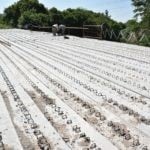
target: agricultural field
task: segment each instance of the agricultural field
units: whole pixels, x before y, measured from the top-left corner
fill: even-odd
[[[50,33],[38,32],[15,29],[10,29],[6,30],[0,30],[0,150],[150,150],[150,48],[113,42],[103,41],[92,39],[80,38],[69,35],[69,39],[65,39],[61,36],[54,36]]]

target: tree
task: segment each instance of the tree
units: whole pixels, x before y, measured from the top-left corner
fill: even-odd
[[[1,25],[4,21],[3,20],[3,16],[4,15],[0,14],[0,23]]]
[[[142,21],[141,22],[142,26],[145,28],[149,28],[150,30],[150,0],[132,0],[134,7],[135,5],[135,11],[134,9],[135,14],[135,18],[136,17],[140,16]]]
[[[128,20],[126,24],[126,27],[129,32],[132,32],[130,31],[136,32],[140,30],[140,25],[137,21],[133,19],[134,20]]]
[[[57,23],[58,24],[62,24],[63,22],[63,17],[62,12],[57,9],[58,8],[52,7],[54,8],[49,9],[49,15],[51,23],[50,24],[52,25]]]
[[[87,10],[83,8],[72,9],[70,8],[68,9],[63,11],[62,13],[64,18],[64,22],[66,25],[73,26],[83,26],[83,24],[99,25],[105,23],[109,24],[111,27],[111,24],[115,22],[117,23],[117,22],[113,20],[109,17],[108,18],[105,14],[101,13],[96,13],[92,11]]]
[[[15,3],[4,10],[4,18],[6,22],[14,27],[17,27],[18,25],[19,18],[21,17],[24,12],[28,11],[36,13],[39,13],[48,14],[48,10],[45,8],[43,4],[39,3],[39,1],[37,0],[22,0],[18,1],[17,3]]]
[[[89,12],[89,11],[82,8],[72,9],[70,8],[62,12],[64,17],[64,22],[66,25],[73,26],[79,26],[79,27],[83,26],[83,24],[87,23],[87,21],[89,17],[91,18],[92,13]],[[94,20],[94,16],[91,20],[91,22],[93,18]]]
[[[110,18],[109,13],[107,10],[105,14],[103,13],[97,13],[83,8],[79,8],[73,9],[69,8],[63,11],[61,11],[54,7],[48,10],[47,8],[37,0],[20,0],[17,2],[5,9],[4,14],[4,18],[6,22],[14,27],[24,27],[25,25],[32,24],[38,26],[49,26],[57,23],[58,24],[64,24],[67,26],[71,26],[80,27],[84,25],[85,24],[95,25],[108,24],[109,27],[113,29],[118,33],[121,27],[118,23]]]
[[[25,27],[23,26],[31,24],[33,25],[38,26],[48,26],[49,22],[48,17],[49,19],[48,15],[41,13],[36,13],[31,11],[28,11],[24,12],[21,16],[18,21],[19,22],[19,26],[21,27]]]
[[[28,10],[33,11],[35,12],[38,13],[48,14],[48,11],[43,4],[39,3],[39,1],[37,0],[21,0],[16,3],[16,4],[19,9],[20,13],[22,13],[26,11],[30,11]]]
[[[14,27],[17,27],[18,21],[19,15],[20,17],[20,12],[16,4],[12,5],[4,10],[4,20],[5,20],[7,24],[9,24]]]

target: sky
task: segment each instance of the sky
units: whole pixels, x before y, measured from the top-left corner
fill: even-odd
[[[131,0],[40,0],[38,1],[42,3],[48,8],[55,7],[58,9],[63,10],[69,8],[74,8],[81,7],[87,9],[92,10],[96,12],[105,12],[106,8],[108,10],[110,15],[111,15],[111,18],[118,21],[119,22],[125,22],[130,19],[132,19],[134,15],[133,13],[133,9],[134,9],[132,5],[131,4]],[[5,8],[17,1],[18,0],[0,0],[0,13],[2,13],[4,9]]]

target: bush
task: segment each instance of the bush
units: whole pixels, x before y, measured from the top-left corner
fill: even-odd
[[[0,14],[0,29],[10,28],[10,26],[8,26],[5,22],[3,18],[3,16],[4,15]]]
[[[48,26],[49,22],[49,16],[45,14],[32,12],[31,11],[27,11],[25,12],[21,15],[21,16],[18,21],[19,22],[19,26],[21,27],[25,27],[23,26],[30,24],[37,26]]]

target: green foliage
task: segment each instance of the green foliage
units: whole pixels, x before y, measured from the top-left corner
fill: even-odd
[[[6,23],[14,27],[18,27],[18,26],[22,27],[26,25],[27,24],[31,24],[39,26],[50,26],[57,23],[58,24],[64,24],[68,26],[73,26],[80,27],[84,25],[84,24],[99,25],[105,23],[107,23],[110,27],[115,28],[115,32],[121,29],[120,23],[119,25],[116,21],[112,20],[108,14],[98,13],[81,8],[73,9],[69,8],[63,11],[61,11],[54,7],[48,10],[45,8],[43,4],[39,3],[39,1],[37,0],[20,0],[16,3],[15,3],[4,10],[4,18]],[[118,26],[118,30],[117,29]]]
[[[79,8],[76,9],[68,9],[62,12],[64,19],[64,23],[69,26],[80,26],[80,27],[87,22],[88,14],[90,18],[89,12],[83,9]]]
[[[39,3],[38,0],[22,0],[18,1],[17,3],[15,3],[4,10],[4,18],[6,22],[14,27],[17,27],[18,25],[19,18],[23,16],[21,15],[24,15],[24,12],[29,11],[35,13],[39,13],[48,14],[48,10],[44,7],[44,5]]]
[[[3,22],[3,16],[4,15],[0,14],[0,24],[3,24],[4,20]]]
[[[96,13],[92,11],[87,10],[82,8],[73,9],[69,8],[69,9],[63,11],[62,13],[63,17],[63,21],[66,25],[71,26],[80,26],[80,27],[84,25],[85,24],[95,25],[99,25],[105,23],[106,23],[111,26],[113,22],[114,23],[118,23],[117,22],[113,20],[109,17],[105,15],[102,13]]]
[[[134,7],[135,5],[135,11],[134,9],[135,14],[135,18],[136,17],[140,16],[142,20],[141,23],[141,27],[146,29],[150,29],[150,0],[132,0]]]
[[[15,4],[13,5],[12,5],[9,7],[5,9],[4,14],[4,19],[6,22],[8,24],[12,26],[16,27],[18,23],[18,19],[20,14],[19,10],[16,4]]]
[[[49,10],[50,24],[50,25],[57,24],[55,23],[59,24],[63,23],[63,16],[61,12],[61,11],[58,10],[58,9],[54,7],[50,9]]]
[[[16,2],[17,7],[18,7],[21,14],[25,12],[25,11],[29,11],[30,10],[32,12],[41,13],[48,14],[48,11],[43,4],[39,3],[38,0],[20,0],[17,4]]]
[[[136,32],[140,29],[140,25],[137,21],[133,19],[134,20],[131,20],[127,21],[126,26],[126,28],[130,33],[131,31]]]
[[[0,29],[10,29],[12,27],[6,24],[1,24],[0,22]]]
[[[49,16],[45,14],[41,13],[37,13],[29,11],[25,11],[21,16],[18,21],[20,27],[24,27],[25,25],[30,24],[38,26],[48,26],[49,22],[48,17],[49,19]]]
[[[70,8],[63,11],[61,11],[56,8],[46,9],[44,5],[38,2],[40,1],[36,0],[19,0],[19,1],[10,6],[4,10],[4,19],[6,23],[14,27],[18,27],[18,25],[22,27],[23,26],[27,24],[32,24],[40,26],[52,25],[56,23],[59,24],[65,24],[68,26],[73,26],[80,27],[84,25],[84,24],[99,25],[105,23],[107,23],[110,27],[115,28],[116,31],[118,26],[120,30],[120,26],[116,21],[112,20],[108,14],[108,11],[106,14],[100,13],[96,13],[92,11],[87,10],[82,8],[72,9]]]
[[[132,0],[132,3],[135,8],[134,12],[135,14],[135,18],[140,17],[140,22],[135,21],[137,20],[129,20],[126,24],[126,29],[122,32],[124,32],[124,37],[126,37],[126,38],[127,39],[122,39],[126,42],[130,42],[142,45],[149,46],[150,46],[150,32],[149,34],[150,26],[150,0]],[[126,40],[128,39],[127,37],[131,37],[132,36],[131,40],[130,41]]]
[[[0,29],[9,28],[11,27],[9,26],[5,23],[5,22],[3,18],[3,16],[4,15],[0,14]]]
[[[113,22],[111,25],[111,27],[116,34],[117,35],[118,35],[120,31],[126,27],[125,24],[124,24],[120,22],[121,23]]]
[[[54,7],[48,10],[46,7],[37,0],[19,0],[19,1],[10,6],[4,10],[4,14],[0,16],[0,28],[6,28],[10,26],[15,27],[25,27],[26,25],[45,26],[50,26],[57,23],[58,24],[65,24],[66,26],[81,27],[84,25],[99,25],[104,24],[108,27],[110,31],[112,30],[114,31],[110,33],[115,33],[117,37],[122,29],[125,37],[130,37],[130,33],[133,33],[134,37],[132,41],[144,45],[149,45],[150,38],[149,35],[144,36],[146,37],[141,38],[141,31],[150,30],[150,0],[132,0],[133,5],[135,6],[135,10],[134,10],[136,18],[138,16],[142,17],[141,18],[141,22],[137,22],[136,20],[129,20],[126,24],[120,23],[117,22],[112,19],[111,18],[108,11],[107,10],[103,13],[98,13],[84,9],[85,8],[79,8],[73,9],[69,8],[63,11],[61,11]],[[126,42],[130,42],[129,41],[120,37],[118,41],[122,40]],[[115,39],[115,36],[111,39],[111,40]]]

